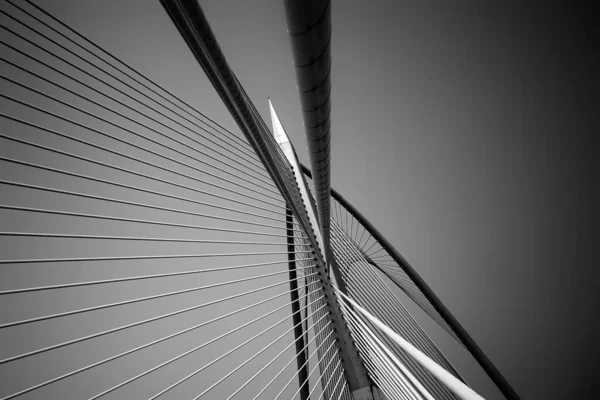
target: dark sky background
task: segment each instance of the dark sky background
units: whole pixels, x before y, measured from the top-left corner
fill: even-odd
[[[591,29],[592,14],[572,8],[508,4],[501,2],[419,2],[338,0],[333,3],[332,185],[352,203],[387,237],[429,284],[524,399],[564,399],[591,398],[598,379],[594,364],[599,354],[597,338],[597,262],[593,258],[593,188],[596,147],[591,136],[597,134],[600,97],[598,86],[599,50]],[[126,0],[117,1],[41,0],[37,3],[226,127],[238,129],[158,1]],[[308,162],[282,2],[215,0],[201,2],[227,59],[269,126],[267,97],[271,98],[303,164]],[[501,398],[470,358],[443,333],[433,328],[431,335],[470,384],[487,399]],[[433,326],[419,315],[425,328]]]

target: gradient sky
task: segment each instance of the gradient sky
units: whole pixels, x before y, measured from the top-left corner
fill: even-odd
[[[598,128],[598,50],[585,13],[581,10],[477,2],[410,4],[406,1],[337,1],[333,2],[332,175],[333,186],[366,216],[419,272],[524,399],[590,398],[596,377],[591,365],[599,350],[594,327],[598,322],[593,293],[599,289],[593,256],[592,194],[594,155],[591,137]],[[71,0],[40,0],[36,3],[228,128],[238,129],[158,1],[136,0],[87,1]],[[263,117],[270,126],[267,96],[271,98],[303,164],[308,162],[282,1],[200,1],[229,63]],[[465,353],[441,332],[433,329],[432,336],[472,386],[488,399],[501,398]],[[426,328],[431,325],[417,314]]]

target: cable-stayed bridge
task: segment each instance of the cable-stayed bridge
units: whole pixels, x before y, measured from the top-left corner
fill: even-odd
[[[389,287],[395,285],[473,355],[507,398],[519,398],[463,328],[401,255],[330,183],[331,71],[331,11],[329,2],[286,1],[286,13],[311,164],[303,167],[271,104],[272,128],[262,119],[220,49],[209,24],[196,1],[161,0],[164,7],[239,127],[234,133],[135,70],[30,1],[2,1],[1,133],[1,245],[0,399],[24,398],[363,399],[433,399],[478,398]]]

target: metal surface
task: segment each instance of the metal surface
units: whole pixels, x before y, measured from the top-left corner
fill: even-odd
[[[285,0],[285,12],[292,51],[307,143],[311,167],[313,173],[314,195],[316,200],[320,225],[327,257],[329,257],[330,191],[330,142],[331,80],[330,76],[331,68],[331,13],[330,2],[315,0]]]

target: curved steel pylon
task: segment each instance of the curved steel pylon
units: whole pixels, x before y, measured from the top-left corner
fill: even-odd
[[[299,164],[290,142],[287,148],[270,131],[228,65],[196,1],[161,0],[241,130],[232,133],[28,0],[1,2],[0,188],[0,398],[167,398],[270,399],[455,398],[462,395],[436,374],[438,366],[452,383],[466,387],[456,371],[381,278],[382,272],[472,353],[474,343],[393,247],[328,184],[325,174],[311,193],[310,170]],[[330,5],[305,16],[314,19],[318,38],[330,38]],[[316,79],[331,60],[313,62]],[[323,90],[303,104],[307,115],[312,101],[323,101]],[[390,327],[406,343],[384,333]],[[325,108],[314,114],[330,122]],[[312,164],[323,165],[328,155]],[[288,21],[299,12],[288,12]],[[291,10],[299,4],[288,1]]]

